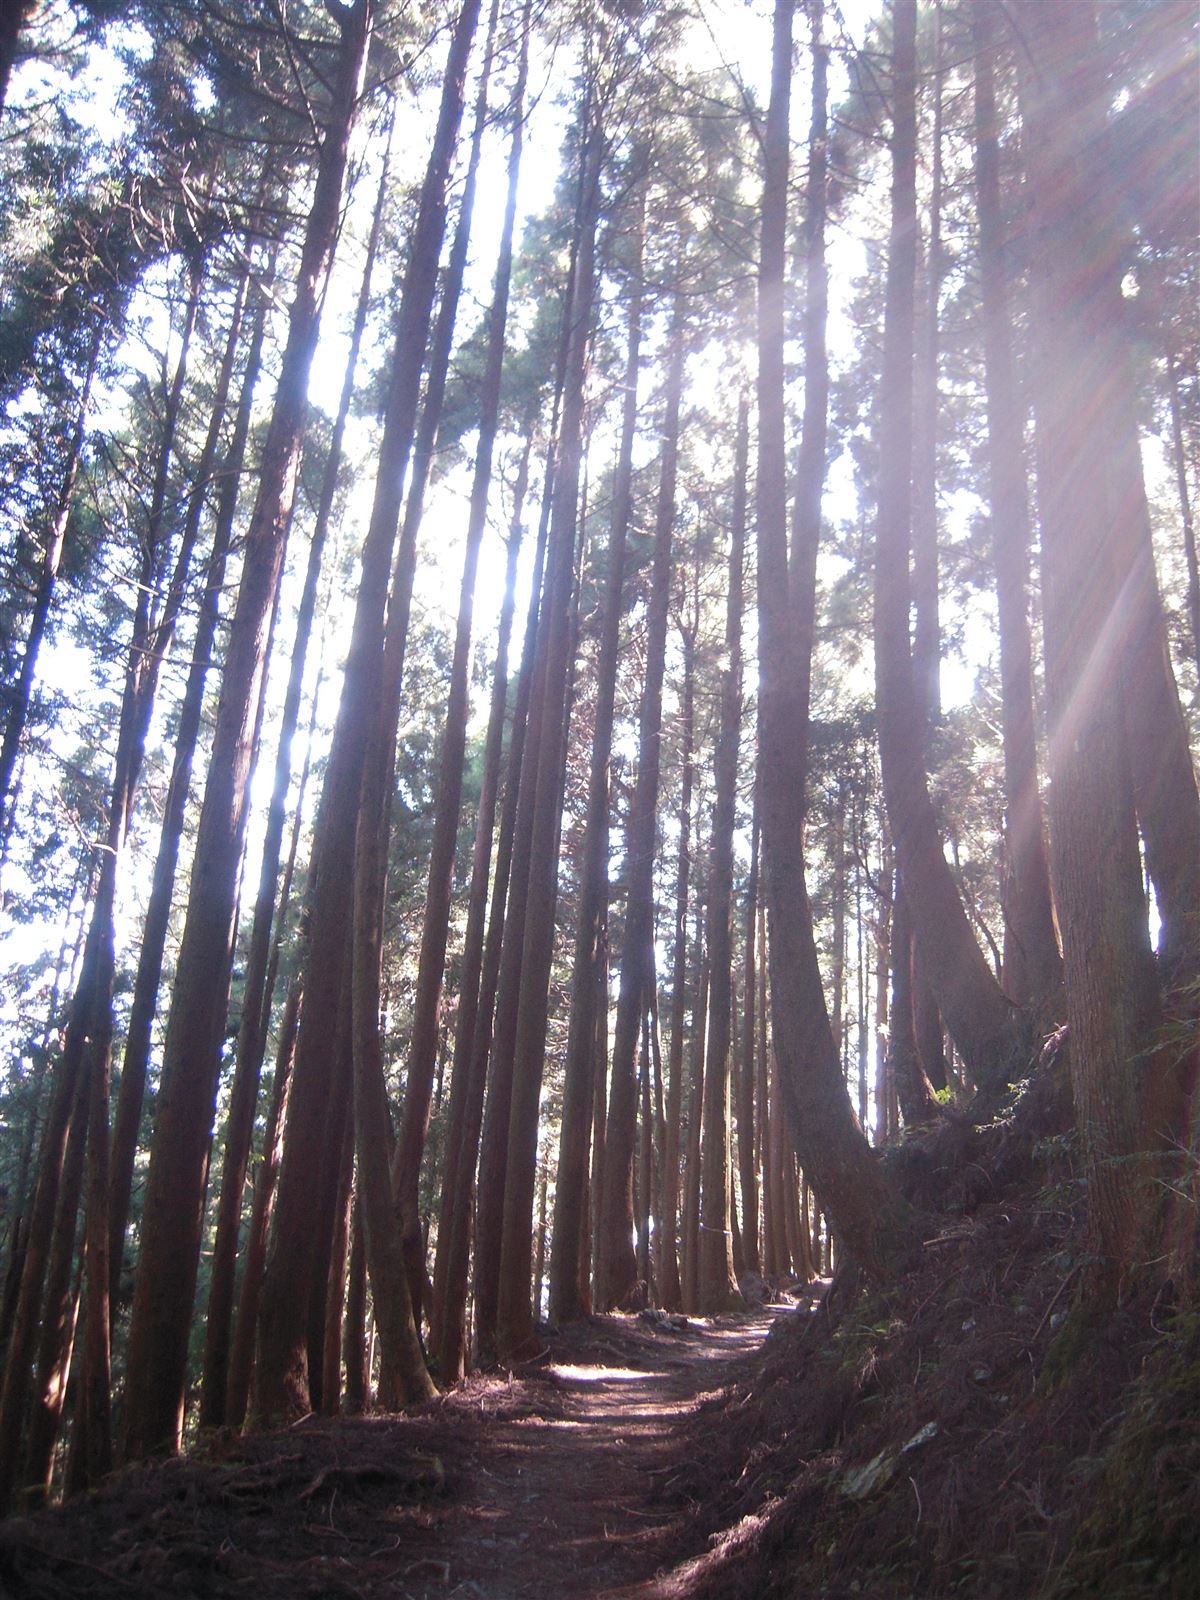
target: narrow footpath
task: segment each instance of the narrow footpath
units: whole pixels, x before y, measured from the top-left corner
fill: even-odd
[[[553,1337],[540,1358],[512,1372],[473,1379],[412,1416],[353,1419],[309,1418],[281,1435],[201,1439],[188,1459],[126,1469],[97,1492],[54,1510],[0,1524],[0,1598],[18,1600],[147,1600],[167,1594],[217,1600],[238,1595],[270,1600],[567,1600],[624,1595],[692,1554],[682,1538],[686,1509],[670,1492],[673,1479],[698,1448],[686,1415],[732,1380],[783,1308],[710,1319],[600,1317]]]

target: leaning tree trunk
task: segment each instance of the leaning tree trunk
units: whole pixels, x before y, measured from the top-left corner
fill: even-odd
[[[6,692],[7,708],[0,754],[0,839],[6,847],[11,816],[10,792],[21,740],[27,720],[37,660],[51,608],[70,519],[70,514],[86,431],[85,426],[94,375],[107,329],[102,322],[96,329],[78,397],[53,517],[41,563],[17,682]]]
[[[425,1249],[419,1209],[419,1177],[428,1128],[438,1037],[438,1017],[447,944],[466,747],[472,614],[478,561],[486,520],[499,413],[523,133],[524,96],[528,58],[528,13],[512,103],[513,133],[509,156],[507,198],[488,326],[486,358],[480,397],[480,423],[469,509],[465,554],[436,795],[434,824],[408,1058],[403,1122],[393,1161],[393,1186],[399,1207],[409,1287],[418,1325],[425,1274]]]
[[[467,0],[456,22],[448,55],[438,120],[414,224],[391,367],[372,512],[363,549],[360,582],[342,697],[327,771],[314,850],[305,987],[305,1014],[298,1038],[278,1192],[273,1245],[263,1282],[254,1409],[263,1420],[304,1415],[310,1400],[307,1336],[309,1302],[317,1285],[312,1186],[326,1144],[328,1107],[336,1088],[327,1069],[336,1040],[347,958],[353,937],[349,884],[356,881],[355,849],[368,748],[375,744],[374,784],[380,785],[389,747],[382,721],[383,642],[389,566],[400,516],[403,481],[414,432],[420,384],[445,223],[449,174],[462,111],[466,67],[479,9],[478,0]],[[390,1194],[365,1195],[360,1171],[359,1205],[380,1215],[391,1210]],[[333,1218],[316,1217],[316,1234],[326,1237]],[[375,939],[365,914],[359,925],[368,947]],[[365,1032],[379,1024],[363,1016],[364,1048],[373,1051]],[[408,1347],[402,1337],[397,1355]]]
[[[272,792],[269,804],[243,982],[243,1012],[239,1026],[222,1165],[206,1322],[201,1384],[200,1425],[217,1427],[225,1420],[227,1371],[232,1333],[236,1263],[243,1198],[269,1014],[266,994],[280,858],[292,772],[291,753],[299,718],[304,676],[324,554],[342,460],[345,430],[354,393],[357,363],[369,311],[372,275],[385,211],[391,144],[389,128],[336,417],[324,470],[297,617],[278,737]]]
[[[876,697],[883,782],[903,891],[912,919],[919,972],[931,983],[938,1006],[974,1082],[992,1087],[1006,1082],[1016,1064],[1017,1016],[997,983],[977,943],[942,845],[924,770],[924,718],[915,687],[909,637],[909,550],[912,514],[911,494],[914,304],[916,241],[916,0],[894,0],[892,212],[879,412],[881,428],[875,585]]]
[[[869,1149],[849,1102],[822,988],[805,877],[801,825],[806,773],[808,664],[800,650],[788,573],[784,391],[784,315],[792,0],[776,0],[771,93],[765,137],[765,165],[758,289],[758,380],[759,448],[757,489],[762,828],[769,938],[773,1035],[792,1138],[803,1167],[846,1246],[868,1273],[881,1278],[897,1270],[906,1248],[908,1230],[899,1201]]]
[[[124,1048],[112,1138],[109,1239],[112,1292],[115,1303],[123,1259],[152,1036],[195,751],[200,731],[204,696],[218,620],[226,563],[233,536],[235,511],[252,414],[253,395],[258,376],[265,329],[266,297],[259,304],[249,347],[234,428],[222,468],[222,484],[215,511],[213,537],[191,652],[192,659],[180,709],[172,764],[151,888],[144,923]],[[224,398],[214,412],[210,437],[215,448],[224,418]],[[199,516],[203,497],[193,494],[187,514]],[[237,339],[232,329],[230,350]]]
[[[340,37],[329,122],[325,130],[273,413],[261,460],[259,493],[247,535],[243,570],[228,645],[207,784],[199,822],[188,909],[169,1019],[158,1110],[142,1223],[142,1243],[129,1340],[126,1451],[132,1457],[178,1449],[181,1434],[189,1327],[195,1288],[212,1113],[219,1067],[237,876],[245,829],[252,744],[265,666],[266,636],[279,579],[303,436],[308,378],[319,329],[322,295],[337,237],[344,172],[366,50],[370,0],[358,0],[337,12]]]

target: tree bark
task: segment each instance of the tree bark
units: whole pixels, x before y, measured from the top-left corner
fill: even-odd
[[[1093,154],[1102,133],[1104,100],[1096,72],[1095,14],[1086,0],[1070,0],[1051,9],[1022,3],[1018,14],[1034,63],[1027,82],[1027,157],[1037,233],[1033,269],[1035,331],[1034,385],[1050,755],[1051,866],[1063,947],[1073,1095],[1087,1163],[1089,1210],[1100,1291],[1112,1296],[1147,1241],[1144,1228],[1150,1196],[1142,1121],[1145,1093],[1155,1071],[1145,1054],[1157,1013],[1128,746],[1127,666],[1112,648],[1121,642],[1125,521],[1135,513],[1113,452],[1113,437],[1096,416],[1096,394],[1120,376],[1109,364],[1112,328],[1122,317],[1108,207],[1096,196]],[[1117,674],[1097,670],[1097,662],[1116,662]]]
[[[419,1204],[419,1178],[430,1113],[430,1100],[437,1049],[438,1019],[448,933],[467,732],[472,611],[479,553],[485,526],[499,413],[518,188],[523,142],[524,97],[528,59],[528,12],[527,8],[517,80],[512,102],[513,132],[509,155],[507,197],[488,326],[487,349],[480,399],[480,424],[468,518],[466,544],[435,806],[435,816],[408,1057],[403,1124],[393,1160],[393,1184],[399,1205],[410,1292],[419,1324],[425,1261]],[[482,85],[479,116],[481,125],[487,108]],[[496,4],[489,27],[494,29]]]
[[[1016,1064],[1017,1016],[996,982],[977,943],[943,849],[924,773],[924,718],[915,687],[909,638],[908,567],[912,512],[911,496],[914,297],[916,246],[916,15],[915,0],[894,0],[892,209],[879,414],[881,427],[875,586],[876,696],[884,790],[903,890],[912,920],[919,970],[932,986],[940,1011],[975,1083],[992,1088],[1006,1082]]]
[[[545,647],[533,704],[540,721],[539,738],[528,742],[522,774],[521,807],[525,805],[526,769],[530,778],[531,840],[518,1005],[513,1047],[513,1070],[497,1306],[497,1349],[506,1358],[534,1346],[529,1280],[538,1116],[545,1050],[548,987],[553,949],[557,884],[557,841],[562,800],[562,771],[567,710],[564,689],[568,676],[580,472],[582,459],[587,350],[590,343],[595,285],[595,238],[600,201],[600,168],[603,140],[590,105],[585,109],[576,226],[578,243],[569,308],[569,330],[564,367],[563,408],[548,551],[544,624],[538,635]],[[536,766],[527,760],[536,747]]]
[[[1015,1003],[1043,1009],[1061,983],[1061,962],[1054,925],[1038,780],[1032,654],[1028,617],[1028,558],[1030,535],[1024,448],[1024,414],[1013,363],[1011,332],[1012,318],[1000,178],[999,130],[994,83],[996,40],[993,9],[987,0],[974,0],[971,18],[976,55],[974,107],[976,206],[988,424],[988,478],[998,617],[1005,785],[1004,986]]]
[[[336,242],[345,167],[366,48],[370,0],[359,0],[337,12],[340,36],[331,115],[322,139],[313,198],[273,412],[260,466],[259,492],[247,537],[241,582],[229,640],[207,784],[199,822],[189,901],[172,1002],[142,1225],[142,1245],[129,1340],[126,1451],[131,1458],[178,1449],[181,1435],[188,1333],[194,1295],[211,1129],[232,936],[237,870],[244,836],[252,745],[264,672],[266,634],[277,588],[301,448],[308,376],[319,328],[322,293]]]
[[[768,915],[773,1036],[792,1139],[805,1171],[851,1253],[869,1274],[883,1279],[899,1269],[909,1240],[901,1203],[871,1154],[849,1103],[828,1015],[815,948],[802,849],[801,824],[806,772],[808,660],[795,624],[804,602],[790,591],[787,563],[783,344],[792,0],[776,0],[771,95],[767,121],[758,290],[758,381],[759,449],[757,493],[762,826]]]
[[[742,573],[746,528],[746,468],[748,452],[748,406],[744,396],[739,407],[730,545],[724,665],[722,675],[719,738],[714,760],[716,790],[712,825],[707,938],[711,976],[704,1088],[701,1225],[698,1270],[698,1298],[701,1311],[708,1315],[742,1305],[732,1254],[733,1215],[730,1204],[730,1132],[727,1112],[733,1039],[732,944],[731,923],[739,741],[742,712]]]
[[[263,1420],[302,1416],[310,1403],[306,1326],[317,1266],[312,1251],[312,1174],[319,1169],[326,1140],[326,1106],[335,1087],[326,1070],[337,1032],[344,973],[354,935],[347,883],[368,882],[379,867],[379,823],[391,749],[385,719],[385,610],[392,553],[399,521],[404,477],[413,438],[420,383],[445,222],[447,185],[462,110],[466,65],[478,15],[478,0],[467,0],[457,19],[447,58],[439,114],[412,235],[391,362],[373,505],[362,555],[361,576],[340,707],[324,787],[311,873],[305,1015],[298,1040],[272,1248],[263,1283],[254,1407]],[[381,1219],[391,1198],[367,1195],[360,1163],[358,1203]],[[377,934],[366,911],[356,923],[364,939],[363,956],[378,958]],[[363,1045],[377,1061],[377,1044],[367,1038],[379,1020],[362,1014]],[[356,840],[362,815],[372,818],[361,834],[367,856],[356,870]],[[317,1218],[317,1239],[328,1237],[332,1218]],[[367,990],[360,988],[354,1004],[367,1003]],[[379,973],[363,981],[378,989]],[[368,750],[373,746],[370,777],[367,784]],[[365,1126],[356,1109],[356,1128]]]
[[[572,968],[571,1001],[556,1184],[549,1313],[554,1323],[570,1322],[585,1314],[581,1262],[586,1253],[589,1222],[587,1211],[589,1139],[595,1092],[595,1039],[598,1007],[604,1002],[596,977],[605,964],[609,865],[610,766],[627,535],[632,509],[633,452],[637,420],[643,300],[641,261],[645,206],[643,198],[636,226],[630,290],[621,434],[614,477],[606,581],[595,678],[596,683],[588,798],[578,894],[579,905]]]
[[[646,625],[645,674],[640,700],[638,766],[628,822],[625,866],[626,904],[606,1132],[606,1160],[599,1261],[597,1265],[597,1299],[601,1310],[624,1306],[637,1287],[637,1266],[633,1248],[632,1188],[636,1118],[635,1062],[639,1029],[652,962],[654,897],[653,868],[659,788],[663,685],[672,573],[672,550],[685,354],[683,300],[677,290],[673,307],[665,383],[661,465]]]

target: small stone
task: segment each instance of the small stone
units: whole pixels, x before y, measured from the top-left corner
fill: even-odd
[[[977,1325],[975,1318],[969,1318],[964,1320],[961,1326],[964,1332],[974,1331]]]
[[[990,1381],[994,1374],[992,1369],[985,1364],[974,1369],[972,1373],[973,1379],[979,1383],[984,1383]]]
[[[1057,1330],[1065,1320],[1066,1316],[1066,1312],[1056,1312],[1051,1315],[1049,1326],[1052,1331]]]

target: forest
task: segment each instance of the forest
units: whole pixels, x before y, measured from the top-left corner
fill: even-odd
[[[1190,0],[138,0],[3,0],[0,6],[0,1507],[0,1593],[377,1594],[609,1594],[553,1576],[451,1587],[458,1557],[412,1556],[405,1578],[191,1577],[73,1548],[134,1483],[262,1485],[301,1438],[305,1506],[357,1471],[396,1485],[394,1459],[436,1461],[437,1493],[405,1481],[415,1551],[485,1414],[517,1449],[525,1386],[576,1416],[538,1362],[650,1365],[681,1409],[648,1444],[691,1532],[607,1584],[698,1561],[643,1595],[1190,1594],[1200,1582],[1200,800],[1194,750],[1200,731],[1200,21]],[[546,1452],[547,1493],[577,1466]]]

